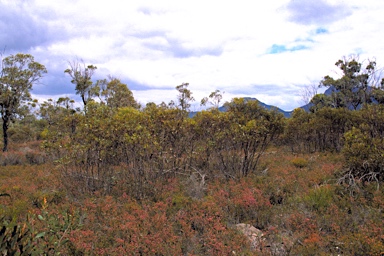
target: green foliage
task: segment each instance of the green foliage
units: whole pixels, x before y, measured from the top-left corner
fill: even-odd
[[[121,83],[119,79],[113,78],[111,78],[109,82],[103,81],[104,86],[106,84],[105,88],[102,88],[102,90],[101,94],[105,97],[106,103],[106,104],[112,108],[129,107],[138,108],[136,109],[140,108],[140,104],[138,104],[134,98],[132,93],[128,88],[126,84]]]
[[[56,102],[50,99],[40,104],[39,114],[43,122],[45,122],[45,128],[40,132],[40,137],[44,140],[41,146],[53,161],[63,157],[65,149],[63,148],[71,135],[75,132],[77,123],[81,117],[81,115],[78,111],[73,108],[73,101],[66,97],[64,98],[59,98]]]
[[[343,178],[348,184],[355,185],[355,179],[362,181],[376,181],[377,183],[383,181],[384,177],[383,172],[384,161],[383,160],[384,151],[383,142],[384,128],[383,124],[384,120],[384,107],[381,105],[372,105],[365,108],[360,112],[362,121],[358,127],[353,127],[349,132],[345,133],[345,145],[343,149],[343,154],[346,161],[346,167],[347,169]]]
[[[0,219],[1,223],[3,223],[0,233],[0,252],[5,255],[58,255],[63,252],[63,248],[69,241],[69,234],[72,229],[78,229],[81,225],[82,220],[78,212],[72,212],[68,211],[61,214],[50,214],[46,209],[46,204],[43,204],[43,210],[41,214],[29,216],[26,223],[19,225],[12,224],[4,220],[4,218]]]
[[[309,191],[308,195],[304,197],[304,202],[312,209],[316,211],[323,212],[327,209],[328,206],[332,203],[333,199],[334,192],[330,186],[321,186],[313,189]]]
[[[30,230],[24,226],[25,227],[21,227],[16,225],[12,226],[5,223],[3,219],[0,219],[0,223],[2,223],[2,227],[0,231],[0,252],[4,255],[31,255],[34,248],[33,239]]]
[[[375,100],[380,104],[384,104],[384,78],[381,82],[380,86],[378,87],[376,87],[372,88],[372,95]]]
[[[341,108],[337,109],[325,107],[318,110],[314,113],[307,113],[300,109],[295,110],[292,117],[287,122],[284,137],[285,143],[290,146],[291,150],[296,152],[335,151],[341,151],[343,144],[343,136],[346,131],[348,131],[357,120],[356,116],[349,110]]]
[[[180,110],[186,111],[190,108],[191,104],[189,103],[195,100],[192,96],[193,93],[188,89],[189,83],[183,83],[180,85],[176,86],[176,88],[179,93],[178,98]]]
[[[192,119],[186,117],[185,110],[158,106],[150,104],[142,111],[131,107],[119,108],[112,108],[101,103],[89,102],[87,106],[87,113],[83,115],[71,112],[66,108],[49,104],[43,106],[44,113],[58,113],[46,119],[52,124],[42,135],[45,139],[44,146],[53,158],[59,157],[59,163],[63,171],[63,176],[74,195],[79,193],[100,191],[110,194],[115,186],[138,199],[156,196],[152,184],[157,180],[167,179],[176,175],[190,176],[189,191],[200,198],[204,193],[204,180],[208,177],[216,177],[230,179],[236,179],[247,176],[256,171],[259,159],[270,143],[275,140],[282,131],[283,119],[281,115],[261,108],[257,102],[245,102],[238,100],[229,105],[229,111],[225,113],[214,110],[201,112]],[[61,121],[56,118],[60,113],[62,117]],[[198,173],[200,178],[191,178]]]
[[[41,226],[40,230],[36,232],[35,239],[39,239],[35,251],[41,254],[46,252],[57,254],[63,251],[63,247],[69,242],[70,232],[79,228],[83,225],[84,216],[77,211],[71,210],[67,210],[60,214],[55,214],[49,213],[46,208],[46,204],[43,203],[42,207],[43,207],[41,214],[37,215],[37,219],[40,223],[35,223],[36,227],[32,227],[33,230]],[[36,216],[32,217],[36,218]]]
[[[201,105],[204,106],[209,102],[214,108],[218,109],[223,96],[222,95],[220,91],[221,90],[216,90],[210,94],[209,97],[210,98],[206,97],[201,100]]]
[[[312,112],[316,112],[321,109],[327,107],[335,107],[335,105],[332,99],[332,96],[330,96],[323,94],[317,94],[311,99],[310,103],[314,104],[310,107],[310,111]]]
[[[298,108],[293,111],[292,117],[286,120],[284,131],[283,139],[286,145],[288,145],[292,151],[297,152],[303,152],[301,151],[312,152],[312,141],[313,135],[311,127],[309,125],[313,116],[306,112],[300,108]]]
[[[270,111],[261,107],[257,101],[246,101],[243,99],[235,99],[231,103],[227,104],[228,110],[228,121],[230,125],[229,129],[225,133],[225,141],[223,141],[232,154],[231,159],[221,159],[229,169],[227,173],[235,177],[244,177],[256,170],[257,165],[261,156],[271,142],[278,138],[278,137],[283,130],[283,116],[275,111]]]
[[[383,180],[383,152],[384,150],[382,144],[383,142],[381,138],[371,138],[366,134],[360,130],[355,128],[351,131],[345,134],[346,145],[343,151],[346,159],[347,169],[346,173],[343,179],[348,179],[345,181],[351,185],[355,185],[355,179],[362,181],[374,181],[378,182]]]
[[[374,78],[376,66],[376,61],[369,61],[364,70],[362,67],[363,64],[358,62],[356,58],[353,57],[349,59],[338,60],[335,64],[343,72],[343,76],[336,80],[329,76],[325,76],[323,80],[320,82],[320,86],[330,87],[334,87],[336,91],[332,95],[329,99],[327,105],[331,105],[336,108],[340,107],[357,109],[360,105],[372,102],[371,101],[371,90],[369,89],[370,83]]]
[[[294,166],[301,169],[302,168],[307,167],[309,163],[307,159],[301,157],[298,157],[294,158],[291,162]]]
[[[3,152],[8,151],[8,133],[9,123],[14,120],[16,116],[26,109],[22,105],[31,100],[30,95],[30,91],[34,83],[38,82],[47,71],[44,65],[34,61],[34,57],[32,55],[19,53],[15,55],[11,55],[3,59],[0,65],[0,112],[3,123]]]
[[[84,62],[80,63],[79,61],[69,62],[70,67],[63,72],[68,74],[72,78],[71,83],[76,84],[76,94],[79,94],[82,100],[85,108],[89,100],[95,95],[99,92],[92,89],[96,88],[91,79],[97,67],[93,65],[88,65],[86,66]]]
[[[382,183],[384,116],[383,106],[366,106],[361,110],[352,112],[342,106],[359,102],[347,90],[363,87],[374,70],[375,62],[363,69],[357,61],[340,61],[336,64],[343,70],[344,76],[337,80],[327,76],[322,82],[326,86],[333,84],[345,89],[342,94],[329,97],[314,97],[315,107],[311,113],[296,109],[291,119],[285,119],[275,111],[269,111],[261,107],[257,101],[236,98],[225,104],[227,112],[218,111],[221,95],[218,89],[202,102],[215,106],[188,119],[187,111],[193,98],[187,83],[177,87],[179,94],[178,103],[162,104],[149,103],[142,110],[134,99],[131,91],[117,79],[91,81],[95,66],[74,66],[66,71],[73,79],[78,78],[78,94],[84,94],[86,113],[74,108],[74,102],[67,97],[40,103],[39,119],[24,117],[10,127],[10,137],[19,143],[20,149],[2,154],[0,160],[6,167],[0,166],[0,192],[0,211],[4,224],[0,231],[3,247],[11,248],[16,255],[28,249],[29,254],[102,255],[255,255],[293,255],[380,254],[383,250],[383,220],[384,197]],[[252,241],[233,227],[240,223],[258,229],[257,241]],[[43,139],[42,147],[55,165],[50,162],[41,165],[48,158],[31,142],[24,142],[39,137]],[[345,183],[356,187],[353,194],[346,193]],[[287,151],[281,144],[282,141],[293,151],[301,153],[300,157]],[[11,163],[23,164],[23,167],[7,165]]]

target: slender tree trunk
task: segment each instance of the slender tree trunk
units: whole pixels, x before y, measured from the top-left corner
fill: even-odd
[[[85,110],[87,102],[85,98],[85,95],[83,94],[81,94],[81,98],[83,102],[84,108]]]
[[[2,118],[3,122],[3,152],[9,151],[8,150],[8,136],[7,131],[8,133],[9,118],[7,116],[3,116]]]
[[[83,102],[84,108],[84,113],[87,114],[87,105],[86,107],[87,102],[85,98],[85,95],[83,94],[81,94],[81,98]]]

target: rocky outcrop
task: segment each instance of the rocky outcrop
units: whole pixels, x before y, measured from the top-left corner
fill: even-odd
[[[235,227],[249,239],[251,246],[251,250],[258,251],[261,249],[265,240],[265,238],[263,238],[263,232],[260,230],[249,224],[241,223],[240,224],[236,224]]]
[[[294,239],[287,234],[282,233],[278,233],[273,235],[267,233],[265,234],[260,230],[249,224],[241,223],[235,225],[235,228],[245,235],[248,239],[251,245],[251,250],[261,255],[289,255],[290,251],[294,245]]]

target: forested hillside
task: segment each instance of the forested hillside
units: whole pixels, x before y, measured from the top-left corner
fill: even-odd
[[[353,59],[340,60],[336,64],[344,74],[338,79],[326,75],[319,85],[336,88],[331,95],[315,95],[309,112],[297,108],[289,119],[272,109],[265,109],[258,102],[237,98],[223,104],[219,89],[213,92],[200,103],[211,107],[190,117],[189,109],[194,99],[187,82],[177,86],[175,101],[169,103],[140,105],[126,84],[115,78],[93,81],[92,76],[98,69],[94,66],[72,61],[65,73],[81,99],[82,108],[76,108],[73,100],[69,98],[40,102],[31,100],[29,91],[46,71],[44,66],[34,61],[32,55],[20,55],[4,58],[0,80],[0,105],[3,124],[3,151],[0,156],[0,250],[3,255],[316,255],[380,255],[384,253],[384,188],[384,148],[383,139],[384,127],[383,82],[377,79],[376,63],[371,61],[364,65]],[[224,104],[226,112],[218,110]]]

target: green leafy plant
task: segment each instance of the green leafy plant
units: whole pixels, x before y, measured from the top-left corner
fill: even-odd
[[[41,204],[42,210],[40,214],[28,214],[25,221],[18,224],[11,218],[4,217],[0,218],[0,222],[2,226],[0,230],[0,254],[5,255],[58,255],[64,252],[68,252],[71,246],[71,242],[67,245],[69,241],[70,233],[73,229],[78,229],[82,224],[84,216],[75,210],[66,210],[59,214],[49,212],[47,208],[48,206],[46,199],[45,198]],[[8,194],[2,193],[0,195],[6,195]]]
[[[300,168],[300,169],[308,166],[309,162],[309,161],[304,158],[300,157],[297,157],[293,159],[292,158],[291,162],[295,167]]]
[[[0,232],[0,253],[3,255],[30,255],[34,249],[33,236],[30,230],[25,226],[21,227],[17,225],[10,225],[5,222],[3,217],[0,221],[3,223]],[[34,237],[37,238],[39,237]]]
[[[327,208],[331,203],[333,199],[332,197],[333,197],[334,192],[330,186],[322,186],[312,189],[307,196],[304,197],[304,200],[308,205],[311,209],[322,212],[327,209]]]
[[[33,215],[34,221],[31,221],[34,225],[31,226],[32,231],[36,234],[34,239],[39,239],[36,248],[40,253],[44,253],[48,252],[53,253],[59,253],[63,250],[65,250],[65,246],[69,241],[69,235],[72,230],[81,227],[83,220],[85,216],[80,214],[77,210],[70,209],[63,211],[59,214],[54,213],[50,213],[47,208],[48,208],[47,200],[44,198],[42,205],[42,209],[41,214]]]

